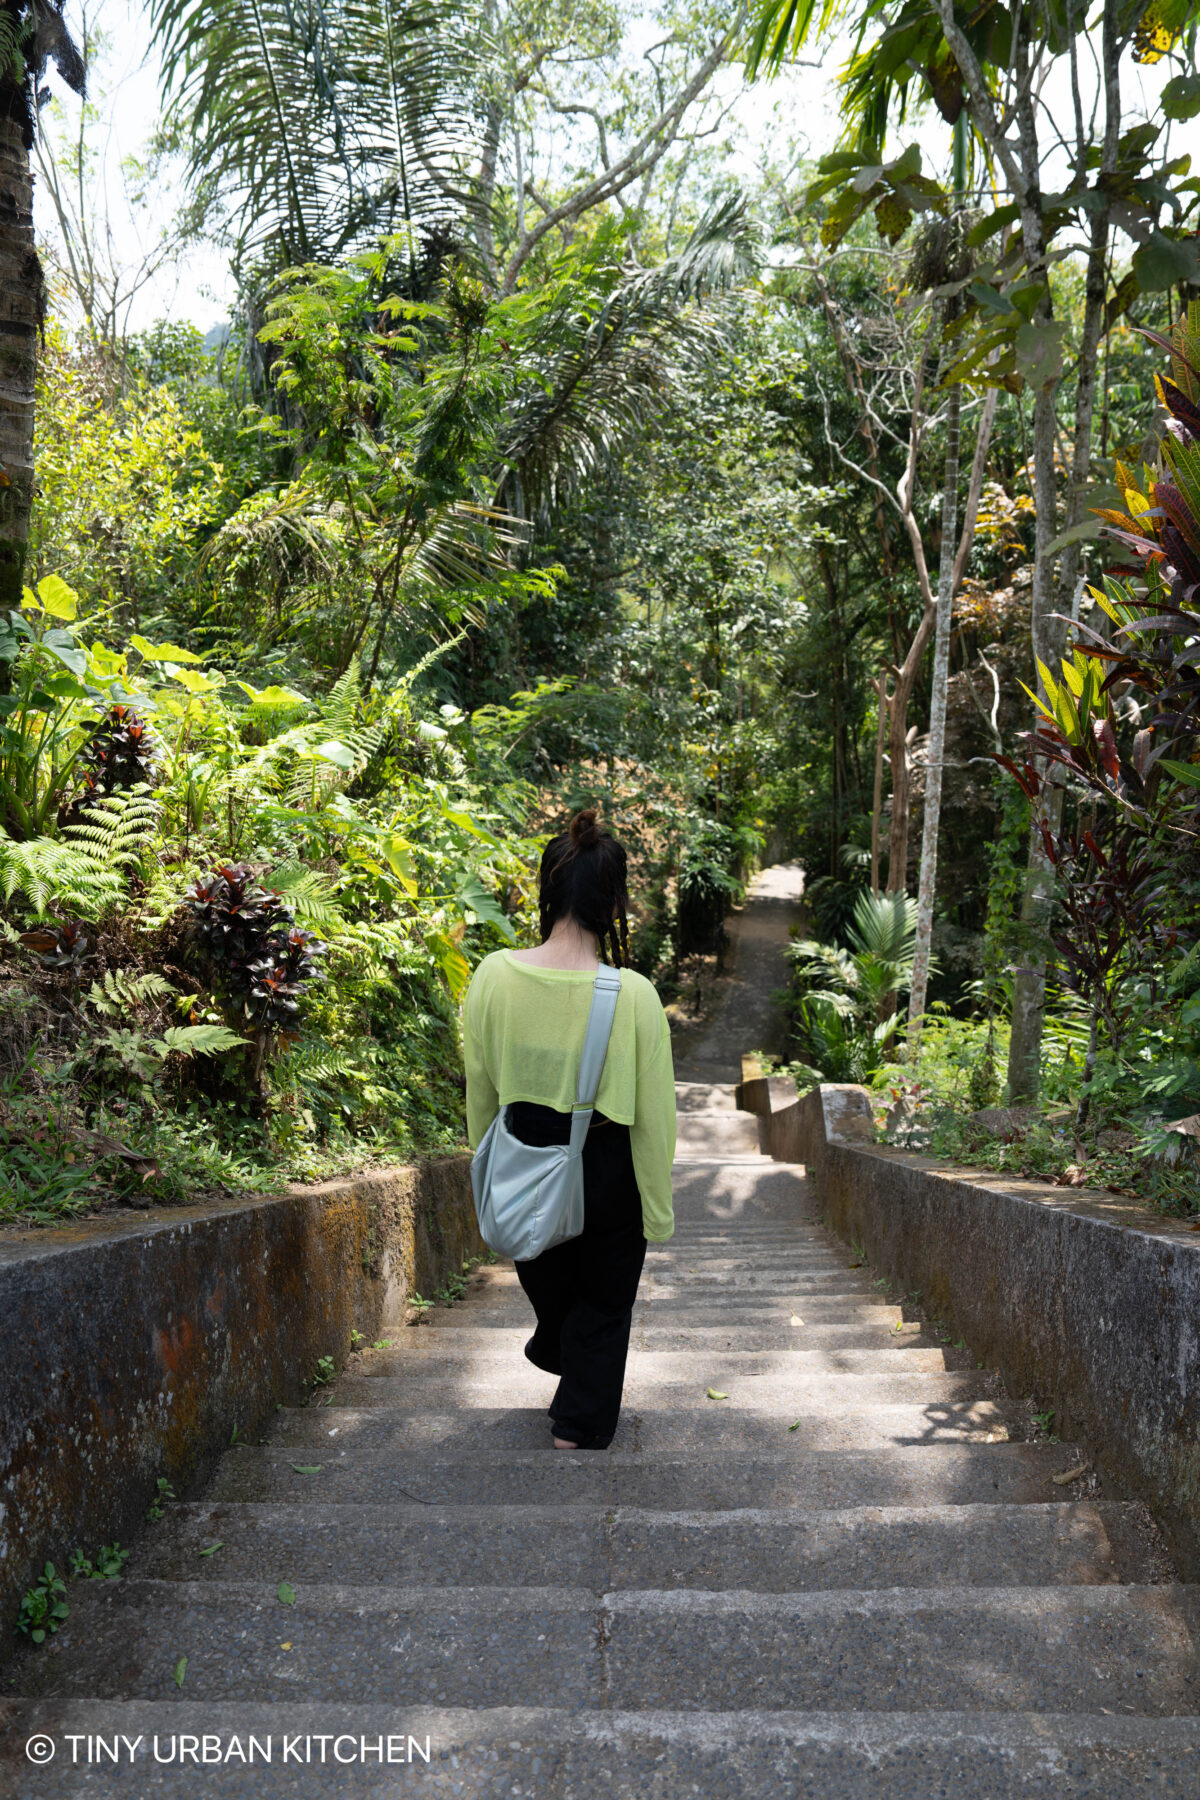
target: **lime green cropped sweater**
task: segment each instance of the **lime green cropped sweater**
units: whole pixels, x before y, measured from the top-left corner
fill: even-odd
[[[463,1004],[463,1029],[469,1140],[477,1147],[500,1106],[521,1100],[568,1112],[574,1107],[578,1067],[592,994],[593,976],[586,971],[550,969],[522,962],[503,949],[486,957],[475,971]],[[652,983],[636,972],[625,969],[596,1106],[607,1118],[629,1126],[634,1167],[642,1203],[645,1236],[657,1242],[671,1238],[674,1227],[670,1172],[675,1148],[675,1092],[669,1025]]]

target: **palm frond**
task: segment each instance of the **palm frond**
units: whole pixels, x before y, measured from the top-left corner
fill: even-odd
[[[191,180],[215,186],[230,214],[240,250],[259,258],[274,244],[276,264],[335,259],[354,245],[439,213],[444,203],[433,172],[445,162],[448,146],[465,142],[469,132],[460,68],[464,35],[455,29],[458,7],[442,0],[225,0],[216,8],[197,0],[152,0],[152,18],[171,95],[171,115],[188,133]]]
[[[880,895],[864,892],[856,902],[853,927],[850,934],[855,950],[859,955],[870,955],[882,961],[911,964],[917,928],[917,902],[905,894]]]
[[[669,404],[676,368],[709,355],[723,339],[714,313],[700,303],[749,279],[755,264],[753,234],[741,195],[725,197],[703,218],[680,253],[652,270],[589,269],[587,277],[597,300],[591,307],[579,308],[577,283],[570,290],[571,306],[547,316],[538,382],[527,384],[513,409],[503,448],[507,471],[500,491],[510,509],[524,518],[548,513],[577,486],[614,462],[628,442]]]
[[[633,322],[640,316],[657,317],[666,309],[672,309],[744,286],[754,279],[761,262],[759,233],[751,217],[746,196],[736,189],[718,199],[700,219],[681,251],[663,263],[632,277],[623,285],[621,303]]]
[[[521,521],[502,509],[459,500],[438,508],[431,528],[414,544],[405,567],[406,585],[443,589],[466,587],[491,578],[508,566],[507,552],[526,541]]]
[[[313,490],[300,481],[252,495],[217,529],[200,554],[199,565],[213,579],[251,567],[256,575],[275,582],[332,575],[336,570],[344,539],[344,525],[322,509]]]
[[[838,0],[825,0],[818,6],[818,0],[760,0],[751,15],[747,37],[746,64],[747,79],[753,80],[760,73],[776,74],[785,62],[796,58],[811,36],[821,32],[845,10]]]
[[[399,678],[394,693],[406,696],[410,694],[417,681],[439,660],[465,641],[468,634],[465,629],[457,632],[451,637],[434,646],[428,651]]]

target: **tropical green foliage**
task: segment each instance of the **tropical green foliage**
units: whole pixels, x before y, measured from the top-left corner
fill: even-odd
[[[1063,988],[1081,1002],[1089,1025],[1078,1096],[1080,1126],[1093,1104],[1175,1114],[1200,1104],[1200,1075],[1195,1038],[1196,945],[1200,944],[1200,874],[1194,850],[1199,780],[1194,764],[1200,728],[1200,676],[1196,664],[1200,566],[1200,306],[1193,303],[1169,340],[1155,340],[1170,356],[1170,377],[1157,377],[1157,393],[1171,420],[1155,466],[1144,466],[1139,480],[1117,463],[1122,508],[1101,509],[1110,535],[1134,560],[1135,572],[1110,573],[1092,590],[1094,624],[1081,624],[1057,671],[1041,668],[1040,723],[1021,762],[1002,759],[1040,815],[1047,856],[1059,880],[1056,940]],[[1067,772],[1075,802],[1058,821],[1046,812],[1047,767]]]
[[[1062,193],[1021,184],[1045,159],[1022,97],[1084,71],[1083,14],[1041,25],[1023,3],[963,19],[950,5],[763,3],[751,28],[750,68],[786,62],[822,24],[850,27],[839,144],[812,167],[779,135],[730,164],[710,82],[744,20],[675,7],[647,53],[608,0],[469,8],[377,0],[300,12],[280,0],[159,0],[153,14],[170,84],[167,137],[187,155],[193,210],[234,249],[239,302],[220,350],[170,324],[119,344],[52,317],[42,359],[28,589],[0,621],[0,1215],[44,1222],[102,1205],[249,1187],[462,1142],[456,1003],[480,955],[531,935],[537,853],[571,807],[597,803],[631,848],[635,963],[682,1003],[716,971],[726,914],[758,861],[797,858],[807,869],[811,938],[793,948],[789,1054],[802,1078],[865,1081],[915,1121],[1004,1098],[1004,1054],[1045,978],[1042,1094],[1093,1154],[1105,1129],[1148,1143],[1199,1101],[1194,645],[1200,565],[1200,314],[1175,334],[1171,383],[1151,379],[1194,262],[1191,181],[1165,131],[1127,119],[1126,64],[1153,49],[1137,10],[1108,9],[1096,48],[1114,118],[1073,124]],[[897,1005],[913,978],[913,906],[926,765],[942,763],[934,983],[915,1064]],[[954,585],[943,752],[926,746],[933,687],[923,640],[948,467],[950,499],[979,504]],[[1170,16],[1165,116],[1195,113],[1194,44]],[[943,160],[904,141],[916,107],[947,120]],[[1172,419],[1156,467],[1142,467],[1158,394]],[[995,753],[1009,754],[1025,788],[1000,788]],[[962,424],[961,472],[946,457],[952,410]],[[1020,754],[1035,689],[1044,723]],[[1062,620],[1083,613],[1061,670]],[[1092,504],[1120,535],[1098,544]],[[745,194],[727,173],[757,164]]]
[[[916,902],[902,894],[881,896],[865,892],[859,896],[848,933],[848,948],[810,939],[793,943],[792,1035],[797,1054],[817,1079],[838,1082],[870,1082],[888,1058],[888,1047],[900,1024],[896,997],[911,981],[916,929]]]

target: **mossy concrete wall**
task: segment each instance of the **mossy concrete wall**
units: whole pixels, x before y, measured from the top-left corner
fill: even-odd
[[[1200,1237],[1188,1226],[1101,1190],[1063,1189],[954,1165],[874,1143],[870,1100],[863,1088],[823,1086],[785,1105],[758,1083],[746,1083],[741,1101],[758,1114],[763,1148],[781,1160],[804,1163],[825,1219],[841,1237],[862,1247],[873,1266],[903,1290],[919,1290],[928,1315],[949,1322],[982,1362],[999,1370],[1014,1397],[1034,1396],[1054,1410],[1057,1434],[1084,1442],[1113,1493],[1144,1500],[1158,1517],[1188,1579],[1200,1579]]]
[[[8,1647],[20,1597],[47,1558],[62,1566],[76,1547],[90,1554],[103,1543],[131,1540],[144,1518],[161,1476],[182,1496],[204,1479],[234,1433],[253,1434],[280,1403],[295,1403],[320,1358],[346,1359],[354,1329],[371,1338],[401,1317],[409,1295],[434,1291],[471,1256],[480,1254],[466,1156],[453,1156],[292,1190],[280,1197],[244,1199],[0,1237],[0,1657]]]

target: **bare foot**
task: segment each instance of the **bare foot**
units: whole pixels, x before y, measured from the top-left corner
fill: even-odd
[[[555,1437],[552,1441],[555,1449],[579,1449],[576,1443]]]

